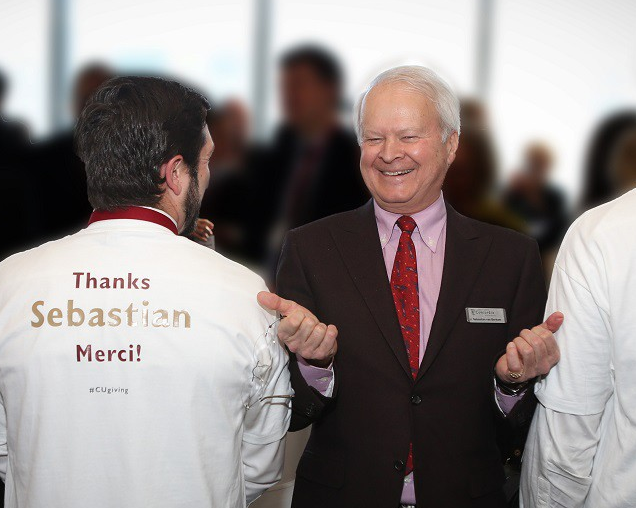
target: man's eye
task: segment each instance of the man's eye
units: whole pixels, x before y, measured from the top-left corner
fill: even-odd
[[[381,141],[381,138],[367,138],[367,142],[377,142]]]
[[[417,136],[405,136],[401,139],[408,141],[412,141],[418,139]]]

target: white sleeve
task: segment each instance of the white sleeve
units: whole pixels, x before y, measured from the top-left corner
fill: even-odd
[[[288,367],[289,358],[285,349],[281,346],[276,337],[277,331],[275,326],[270,332],[271,339],[267,348],[261,348],[255,355],[255,362],[252,392],[258,394],[258,398],[251,403],[245,414],[242,448],[242,457],[244,472],[247,504],[251,503],[267,489],[280,480],[282,474],[284,457],[285,435],[289,426],[291,415],[291,399],[293,395]],[[266,365],[266,371],[258,369]]]
[[[2,397],[0,395],[0,477],[4,482],[6,479],[7,468],[8,462],[7,432],[6,418],[6,414]]]
[[[286,440],[284,436],[281,440],[269,444],[259,445],[255,445],[244,441],[242,445],[242,456],[245,479],[245,487],[246,501],[248,505],[254,501],[264,492],[275,484],[281,479],[283,471]]]
[[[539,401],[530,430],[523,458],[521,485],[521,506],[527,508],[575,508],[583,506],[594,477],[603,473],[594,469],[594,459],[598,445],[601,422],[607,403],[614,391],[611,332],[603,258],[598,242],[590,239],[576,222],[566,237],[556,262],[549,291],[546,315],[558,310],[564,313],[564,323],[555,335],[561,354],[560,362],[542,379],[536,383],[535,392]]]
[[[564,323],[555,335],[561,354],[560,361],[545,378],[538,381],[535,387],[535,392],[538,399],[544,406],[555,411],[579,415],[596,414],[602,412],[614,389],[611,355],[611,336],[608,312],[604,308],[602,283],[597,282],[598,268],[591,263],[587,267],[585,280],[579,273],[583,270],[576,270],[576,277],[571,276],[557,261],[554,270],[549,292],[546,310],[546,316],[557,310],[564,314]],[[584,265],[579,259],[575,259],[578,265]]]
[[[574,415],[556,412],[538,404],[525,448],[523,460],[520,492],[521,508],[583,508],[592,481],[593,473],[593,462],[599,439],[599,431],[602,413],[590,415]]]

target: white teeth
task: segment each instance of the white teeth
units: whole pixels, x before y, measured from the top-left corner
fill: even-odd
[[[382,171],[382,173],[388,176],[398,176],[407,174],[413,171],[412,169],[410,170],[400,171],[390,172],[386,171]]]

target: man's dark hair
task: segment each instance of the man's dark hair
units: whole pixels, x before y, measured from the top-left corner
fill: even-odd
[[[340,64],[337,58],[330,52],[318,46],[310,45],[303,45],[292,49],[283,54],[280,60],[280,66],[284,70],[297,65],[306,65],[311,67],[319,78],[324,82],[340,89],[343,81],[343,72]]]
[[[116,77],[104,83],[89,101],[79,117],[75,133],[75,142],[77,154],[85,164],[89,202],[95,209],[106,210],[133,205],[154,206],[159,202],[162,194],[161,186],[166,180],[160,176],[160,166],[175,156],[181,155],[192,176],[196,179],[200,152],[205,142],[204,129],[208,102],[202,95],[174,81],[153,77]]]

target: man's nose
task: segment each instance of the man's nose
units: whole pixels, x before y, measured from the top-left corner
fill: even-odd
[[[401,144],[399,140],[387,137],[385,140],[379,153],[379,157],[386,163],[390,163],[397,159],[403,158],[404,153]]]

